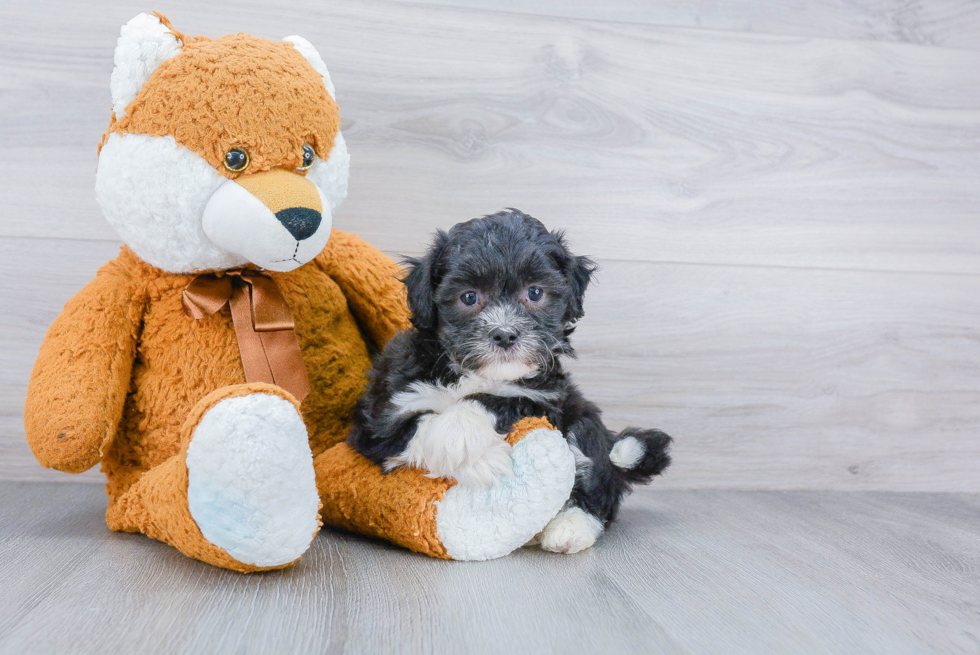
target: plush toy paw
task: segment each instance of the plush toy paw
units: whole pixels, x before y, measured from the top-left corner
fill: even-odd
[[[478,403],[464,400],[456,403],[440,414],[427,415],[423,418],[404,458],[406,463],[428,471],[429,476],[452,479],[466,487],[484,487],[503,477],[513,476],[513,466],[511,458],[511,447],[505,440],[506,435],[496,432],[494,417]]]
[[[455,560],[484,560],[503,556],[527,543],[566,503],[575,479],[575,460],[560,432],[549,429],[535,429],[513,446],[513,476],[504,478],[493,486],[478,488],[457,485],[447,490],[438,505],[437,518],[438,534],[448,555]]]
[[[539,543],[544,550],[560,553],[571,554],[579,552],[592,546],[603,529],[602,523],[592,515],[577,507],[571,507],[562,511],[550,521],[541,533],[531,542]]]
[[[260,567],[280,566],[298,559],[308,548],[319,527],[319,499],[306,427],[293,403],[281,396],[263,393],[225,398],[207,411],[194,430],[186,455],[188,477],[187,500],[191,515],[205,538],[241,562]]]

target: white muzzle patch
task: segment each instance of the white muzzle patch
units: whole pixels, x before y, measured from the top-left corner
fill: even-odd
[[[288,272],[312,260],[322,251],[328,242],[332,226],[330,204],[319,189],[312,184],[320,198],[321,205],[318,224],[311,230],[310,224],[301,229],[283,219],[283,210],[276,212],[246,188],[232,180],[227,180],[213,193],[204,210],[202,218],[203,230],[210,241],[223,250],[237,255],[262,268],[278,272]]]
[[[101,150],[96,179],[96,197],[110,225],[142,260],[171,273],[189,273],[232,268],[252,264],[275,271],[288,272],[313,259],[323,250],[331,234],[332,218],[346,196],[350,157],[340,132],[328,159],[317,159],[304,177],[281,169],[240,176],[236,182],[223,177],[198,154],[177,143],[173,137],[111,133]],[[276,216],[275,210],[297,206],[316,206],[321,215],[316,231],[298,240]],[[257,180],[278,177],[278,184],[258,184]],[[266,186],[251,193],[245,186]]]

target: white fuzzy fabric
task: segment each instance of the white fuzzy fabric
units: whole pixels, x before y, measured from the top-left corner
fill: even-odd
[[[501,478],[512,475],[511,446],[504,440],[506,435],[497,433],[495,426],[495,417],[476,401],[464,400],[456,403],[442,413],[423,416],[419,421],[416,432],[404,453],[386,461],[385,467],[389,470],[403,464],[425,470],[429,477],[443,477],[456,480],[461,486],[482,487],[492,484]]]
[[[404,391],[392,395],[391,403],[403,414],[412,414],[425,411],[441,413],[447,410],[458,401],[468,396],[478,394],[487,394],[504,397],[526,397],[538,403],[557,399],[558,393],[528,389],[507,381],[495,380],[472,374],[462,377],[458,383],[447,385],[439,383],[414,382]]]
[[[631,469],[637,465],[645,454],[645,446],[633,436],[628,436],[615,443],[610,452],[610,461],[616,466],[622,469]]]
[[[137,134],[112,133],[101,150],[96,178],[96,197],[107,220],[131,249],[141,258],[151,264],[172,273],[189,273],[202,270],[231,268],[249,263],[245,258],[219,249],[205,235],[200,220],[212,194],[226,181],[202,158],[168,136],[159,137]]]
[[[530,433],[513,448],[512,454],[514,475],[488,487],[477,488],[458,486],[452,487],[445,493],[442,501],[437,502],[437,532],[450,557],[457,560],[486,560],[503,556],[524,545],[543,529],[567,501],[574,482],[575,466],[573,457],[560,433],[553,430],[539,429]]]
[[[324,84],[331,98],[336,100],[335,89],[326,66],[321,56],[311,43],[303,37],[296,35],[284,37],[281,42],[290,43],[302,55],[323,78]]]
[[[223,250],[268,270],[284,272],[293,270],[315,258],[324,248],[330,236],[332,221],[324,195],[317,186],[323,209],[321,221],[317,231],[307,239],[298,242],[282,224],[271,210],[250,192],[232,180],[226,180],[212,195],[205,207],[201,221],[204,233],[211,242]]]
[[[602,523],[596,517],[576,506],[563,510],[548,523],[538,538],[542,548],[549,551],[570,554],[579,552],[592,546],[603,530]]]
[[[114,113],[118,119],[125,115],[125,109],[135,98],[151,75],[163,62],[179,53],[180,48],[176,38],[153,14],[141,13],[122,26],[114,54],[114,67],[109,81]]]
[[[292,404],[270,393],[224,399],[206,413],[197,427],[187,450],[188,488],[187,493],[190,512],[205,538],[239,561],[256,566],[277,566],[294,561],[306,551],[318,529],[318,498],[312,456],[304,423]]]
[[[232,268],[250,263],[276,271],[292,270],[316,257],[324,248],[330,236],[333,214],[325,208],[339,205],[346,193],[346,175],[348,159],[342,137],[334,144],[341,147],[336,164],[318,161],[305,176],[318,188],[324,209],[319,230],[309,238],[298,243],[268,209],[243,188],[218,174],[205,160],[169,137],[112,133],[101,150],[96,178],[96,197],[107,220],[139,257],[151,264],[172,273],[191,273],[203,270]]]
[[[347,196],[349,175],[350,157],[345,140],[338,130],[331,152],[326,160],[318,158],[306,173],[306,178],[314,183],[328,201],[323,207],[329,206],[331,214],[335,214],[338,210]]]

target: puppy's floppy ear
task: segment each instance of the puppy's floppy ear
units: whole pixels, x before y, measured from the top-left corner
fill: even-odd
[[[448,236],[444,231],[438,230],[432,245],[422,258],[406,258],[403,262],[408,271],[403,281],[407,288],[407,302],[412,315],[410,320],[415,328],[421,330],[431,329],[435,327],[437,315],[434,294],[439,281],[436,274],[436,269],[444,248],[448,242]]]
[[[569,260],[568,270],[566,272],[572,294],[565,317],[565,321],[576,321],[584,315],[584,294],[598,266],[589,258],[585,256],[572,256]]]

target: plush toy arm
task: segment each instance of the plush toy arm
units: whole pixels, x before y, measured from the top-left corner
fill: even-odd
[[[340,287],[347,299],[353,313],[376,346],[381,349],[395,333],[409,327],[409,314],[405,297],[405,288],[400,280],[401,270],[392,260],[375,248],[355,235],[333,230],[327,246],[315,261]]]
[[[73,473],[83,472],[98,463],[105,448],[114,437],[129,387],[131,371],[142,315],[142,305],[135,298],[129,278],[115,261],[99,270],[98,276],[71,299],[49,329],[42,344],[29,384],[24,414],[27,440],[35,456],[43,466]]]

